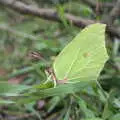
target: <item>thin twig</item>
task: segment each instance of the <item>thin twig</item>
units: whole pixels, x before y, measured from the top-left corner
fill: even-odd
[[[118,0],[111,11],[110,14],[107,15],[103,21],[109,25],[112,25],[115,20],[119,15],[120,17],[120,0]],[[120,33],[119,32],[119,34],[120,34]]]
[[[42,8],[38,8],[34,6],[30,5],[27,5],[19,1],[9,0],[0,0],[0,4],[8,7],[11,9],[12,9],[22,14],[26,14],[35,16],[45,19],[53,21],[62,22],[59,16],[55,10],[51,9]],[[92,20],[85,19],[77,16],[71,15],[73,14],[65,13],[65,15],[64,15],[66,20],[70,22],[74,25],[78,27],[81,27],[82,28],[90,24],[96,23],[96,21]],[[108,26],[107,27],[107,31],[110,35],[120,38],[120,31],[118,31],[116,27]]]
[[[98,1],[96,0],[81,0],[81,1],[89,6],[94,10],[96,9],[96,6]],[[109,2],[103,2],[105,3],[99,2],[100,6],[100,10],[103,11],[104,9],[105,8],[109,8],[107,9],[113,8],[114,4],[115,3]]]

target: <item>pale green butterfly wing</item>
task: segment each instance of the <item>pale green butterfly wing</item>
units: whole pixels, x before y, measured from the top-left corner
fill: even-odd
[[[105,46],[105,24],[101,24],[98,23],[90,25],[84,29],[68,44],[62,51],[55,60],[54,64],[53,65],[55,74],[58,80],[62,80],[67,79],[69,83],[70,82],[73,82],[85,80],[96,80],[100,72],[104,65],[104,64],[108,58],[107,52]]]

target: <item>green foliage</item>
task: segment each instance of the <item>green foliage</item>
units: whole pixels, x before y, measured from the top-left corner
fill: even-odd
[[[34,120],[36,119],[45,120],[43,119],[52,120],[50,119],[65,120],[119,120],[120,116],[119,114],[120,108],[120,96],[119,92],[120,84],[120,39],[112,37],[107,34],[106,39],[107,52],[110,54],[110,58],[103,68],[104,63],[108,58],[105,47],[104,32],[105,26],[101,24],[96,24],[94,27],[99,30],[89,30],[93,33],[88,35],[88,30],[85,30],[88,28],[90,29],[90,26],[85,29],[80,33],[81,29],[74,26],[71,21],[67,22],[64,16],[67,13],[77,16],[78,19],[90,19],[96,21],[97,17],[101,22],[112,8],[106,8],[101,10],[101,5],[97,4],[96,9],[83,2],[84,0],[37,0],[23,0],[19,2],[25,2],[26,5],[32,5],[44,8],[51,8],[57,11],[57,13],[62,23],[59,23],[43,19],[30,15],[26,15],[20,14],[13,10],[9,9],[5,6],[0,5],[0,75],[0,119],[14,118],[23,120],[24,119]],[[75,65],[71,70],[71,71],[67,77],[70,79],[64,79],[65,74],[69,68],[64,66],[69,63],[69,61],[75,60],[71,53],[73,52],[77,57],[76,53],[80,54],[78,58],[79,61],[76,60]],[[55,81],[53,82],[52,78],[52,74],[44,74],[48,67],[52,67],[58,71],[55,74],[57,78],[57,84],[55,87]],[[32,51],[40,54],[39,60],[29,55]],[[89,67],[90,69],[85,68],[85,73],[83,70],[76,74],[75,68],[84,68],[84,66]],[[105,4],[117,1],[115,0],[97,0]],[[88,78],[83,79],[71,80],[72,76],[79,77],[83,76]],[[89,56],[90,54],[83,54],[85,50],[97,54],[94,56]],[[118,26],[120,25],[119,18],[116,18],[115,25]],[[88,60],[94,60],[94,62],[90,62],[88,66],[85,65]],[[81,38],[81,34],[85,31],[85,39]],[[70,50],[65,51],[67,47],[71,45]],[[74,40],[73,37],[78,33],[78,35]],[[66,52],[61,56],[62,50]],[[53,63],[55,66],[59,65],[61,67],[53,67]],[[93,80],[91,76],[92,74],[95,75]],[[66,55],[70,57],[70,59],[66,59]],[[92,68],[90,67],[99,66],[98,68]],[[82,47],[82,50],[77,50]],[[100,56],[102,60],[98,59]],[[20,84],[15,85],[16,82]],[[75,43],[76,40],[79,44]],[[58,56],[55,60],[55,58],[58,54]],[[21,118],[25,116],[26,118]],[[48,78],[48,81],[45,79]],[[63,56],[63,60],[61,57]]]
[[[109,119],[111,120],[120,120],[120,114],[118,114],[120,113],[116,114]]]
[[[92,9],[88,6],[84,4],[78,3],[80,2],[72,1],[71,3],[67,4],[64,5],[64,8],[71,13],[75,15],[81,15],[83,17],[87,17],[88,18],[89,17],[90,18],[95,15],[94,14],[94,13]],[[73,6],[75,7],[72,7]]]
[[[16,85],[12,85],[8,86],[8,84],[0,84],[2,85],[1,90],[1,95],[8,96],[15,96],[22,95],[27,96],[18,100],[20,101],[17,100],[18,103],[23,104],[30,103],[40,99],[52,96],[56,96],[61,95],[65,96],[67,94],[71,94],[69,93],[75,94],[75,92],[79,92],[84,90],[88,88],[88,86],[93,87],[95,87],[97,78],[99,76],[100,72],[103,68],[104,64],[108,58],[108,57],[105,46],[105,34],[104,36],[105,29],[105,25],[97,23],[98,24],[94,24],[87,27],[79,33],[75,39],[68,44],[58,56],[55,60],[53,66],[57,80],[62,81],[64,83],[64,79],[67,78],[67,80],[66,84],[62,84],[58,85],[54,87],[53,84],[53,80],[48,82],[47,80],[44,84],[34,85],[32,88],[27,86]],[[88,108],[86,103],[83,98],[77,97],[77,100],[80,108],[83,113],[85,118],[93,118],[95,117],[95,113],[89,108]],[[14,76],[22,74],[26,72],[32,71],[35,69],[31,67],[31,68],[20,71],[15,72],[13,75]],[[63,118],[68,120],[70,112],[70,109],[69,109],[66,116]],[[49,109],[53,109],[52,107],[57,105],[60,100],[59,98],[57,102],[56,100],[56,104],[53,104],[51,108]],[[28,90],[28,93],[23,94],[25,90]],[[101,52],[103,53],[101,55],[100,51]],[[4,91],[3,87],[4,88],[6,89]],[[36,113],[38,112],[33,111]],[[50,80],[52,79],[47,79]]]
[[[4,100],[0,99],[0,105],[4,104],[2,105],[7,104],[14,104],[15,102],[8,100]]]
[[[15,94],[15,96],[20,94],[22,92],[29,89],[31,88],[28,86],[22,85],[18,85],[10,84],[6,82],[0,82],[0,95],[3,96],[14,96]]]
[[[90,119],[82,119],[85,120],[102,120],[104,119],[97,118],[94,118]]]

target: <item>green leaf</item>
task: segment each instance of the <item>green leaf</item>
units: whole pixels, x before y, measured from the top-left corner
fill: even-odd
[[[120,120],[120,113],[118,113],[116,114],[109,119],[111,120]]]
[[[91,119],[87,118],[89,119],[81,119],[84,120],[102,120],[104,119],[98,118],[89,118]]]
[[[59,103],[61,100],[62,99],[58,96],[56,96],[52,98],[47,104],[47,113],[50,113],[54,108],[55,110],[55,108]]]
[[[5,82],[0,82],[0,95],[5,96],[15,96],[24,91],[28,89],[30,89],[30,87],[25,85],[18,85],[12,84]]]
[[[54,88],[50,88],[42,90],[38,88],[37,88],[35,92],[25,94],[26,97],[21,100],[19,100],[19,103],[29,103],[36,100],[40,100],[38,99],[54,96],[56,96],[68,94],[78,92],[85,89],[90,85],[90,86],[94,86],[96,84],[95,81],[80,81],[82,82],[72,83],[71,83],[59,85]]]
[[[58,56],[55,61],[53,65],[55,74],[58,80],[63,80],[67,79],[68,81],[66,82],[76,82],[85,80],[89,81],[94,80],[96,80],[99,75],[100,72],[104,65],[104,64],[108,58],[107,52],[105,46],[105,26],[106,25],[97,23],[95,24],[90,25],[81,31],[74,39],[74,40],[69,43]]]
[[[81,98],[82,97],[76,96],[75,95],[76,100],[78,103],[81,111],[82,111],[86,118],[94,118],[95,116],[94,112],[90,110],[87,106],[87,105],[86,101]]]
[[[11,104],[15,103],[15,102],[8,100],[6,100],[0,99],[0,105],[3,104]]]

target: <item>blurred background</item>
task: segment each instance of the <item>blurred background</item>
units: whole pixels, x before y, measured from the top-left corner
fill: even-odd
[[[106,33],[106,45],[108,53],[110,57],[109,61],[106,64],[98,79],[104,91],[108,93],[115,89],[120,89],[120,0],[0,0],[0,81],[7,81],[12,84],[16,84],[33,85],[41,83],[46,80],[45,69],[50,66],[51,66],[55,58],[58,54],[80,31],[82,29],[86,26],[93,23],[99,22],[107,24]],[[80,112],[81,104],[86,104],[83,99],[87,99],[83,96],[82,100],[77,97],[69,96],[59,97],[54,97],[32,102],[31,104],[25,106],[13,105],[12,108],[8,105],[0,105],[0,120],[25,120],[27,119],[32,120],[38,119],[42,120],[80,120],[82,117],[84,112]],[[99,109],[96,108],[98,105],[99,100],[94,99],[97,104],[93,107],[87,105],[91,108],[87,110],[87,114],[95,114],[95,116],[99,117],[103,111],[103,104],[99,102]],[[120,112],[120,101],[119,96],[114,103],[111,111],[107,111],[106,120],[108,119],[110,114],[116,114]],[[88,102],[92,101],[87,98]]]

